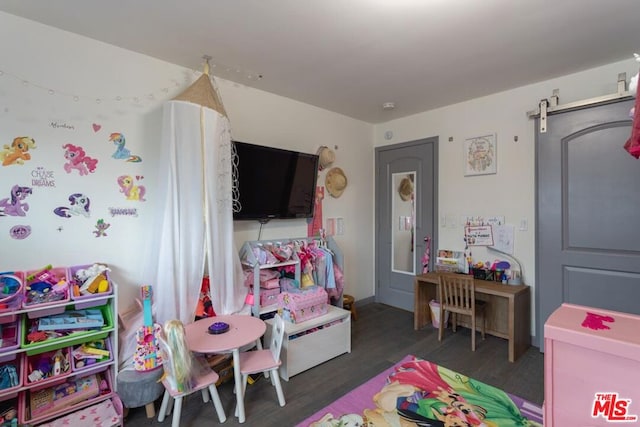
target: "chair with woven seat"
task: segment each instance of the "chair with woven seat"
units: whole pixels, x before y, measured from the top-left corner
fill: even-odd
[[[285,323],[281,315],[275,314],[270,337],[269,347],[265,349],[244,352],[240,353],[240,369],[242,377],[242,385],[243,399],[245,393],[249,375],[262,372],[265,376],[270,378],[272,384],[275,388],[280,406],[285,406],[285,400],[280,380],[279,369],[281,363],[280,356],[285,330]]]
[[[195,357],[188,349],[184,337],[184,327],[179,320],[173,320],[164,325],[165,337],[158,337],[163,358],[163,367],[165,374],[162,380],[165,390],[158,417],[159,422],[164,421],[165,416],[169,414],[173,408],[172,427],[179,427],[183,398],[197,391],[201,391],[204,403],[208,401],[209,393],[220,423],[224,423],[227,419],[217,390],[216,383],[219,378],[218,374],[207,366],[205,362]],[[185,375],[181,370],[185,370],[185,362],[189,357],[191,361],[191,379],[183,382],[191,383],[186,386],[177,378]],[[178,340],[166,338],[168,325],[177,330],[180,335]],[[170,346],[167,341],[174,343]]]
[[[441,304],[438,336],[438,340],[442,341],[444,327],[445,311],[452,313],[452,330],[456,333],[457,319],[458,314],[471,316],[471,323],[472,351],[475,351],[476,345],[476,314],[482,314],[482,325],[481,334],[483,341],[485,338],[486,318],[485,305],[485,301],[475,300],[475,284],[473,276],[453,273],[440,273],[439,278],[439,292]]]

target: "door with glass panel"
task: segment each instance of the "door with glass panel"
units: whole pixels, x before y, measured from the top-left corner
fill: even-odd
[[[410,311],[414,309],[413,277],[423,271],[423,258],[428,238],[431,248],[436,247],[437,237],[437,149],[438,137],[433,137],[420,140],[376,148],[376,218],[375,222],[376,244],[376,301]]]

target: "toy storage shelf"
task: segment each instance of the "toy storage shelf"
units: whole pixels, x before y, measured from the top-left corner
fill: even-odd
[[[283,341],[281,353],[282,364],[280,368],[280,376],[287,381],[293,376],[338,356],[342,354],[351,352],[351,311],[329,305],[327,314],[296,324],[285,322],[285,335]],[[265,342],[270,340],[273,323],[273,319],[265,320],[267,327]]]
[[[0,349],[0,361],[16,360],[21,367],[19,370],[20,386],[0,391],[0,401],[17,398],[20,425],[30,426],[37,425],[58,425],[57,419],[108,400],[113,406],[120,420],[112,425],[122,425],[122,407],[115,390],[115,379],[118,349],[117,326],[117,286],[112,282],[113,293],[81,300],[82,307],[93,304],[102,311],[106,326],[97,330],[77,332],[69,335],[44,341],[40,343],[26,343],[27,331],[23,329],[28,327],[31,317],[46,316],[45,310],[50,311],[56,308],[63,310],[73,310],[78,308],[79,301],[70,300],[52,304],[43,307],[23,308],[9,312],[0,313],[0,326],[3,320],[15,318],[20,325],[19,346],[8,350]],[[39,381],[29,382],[25,381],[28,357],[89,342],[108,338],[112,355],[110,359],[101,363],[83,368],[72,369],[68,372]],[[29,405],[29,396],[31,392],[101,372],[109,386],[109,392],[82,401],[60,409],[53,409],[33,417],[26,413],[26,409]]]
[[[294,278],[300,283],[301,273],[301,268],[300,261],[295,253],[293,254],[292,259],[284,262],[269,264],[260,264],[254,254],[253,249],[258,246],[285,244],[295,241],[311,241],[311,238],[286,238],[282,239],[278,239],[254,241],[248,241],[244,243],[240,251],[240,258],[244,270],[251,270],[253,273],[253,280],[254,302],[252,308],[252,314],[256,316],[277,311],[278,307],[276,303],[266,306],[260,306],[260,271],[267,269],[276,269],[280,267],[292,265],[295,267],[295,274]],[[333,252],[333,260],[343,272],[344,270],[343,255],[341,250],[333,238],[329,236],[326,240],[327,248]],[[342,307],[342,298],[338,306]]]

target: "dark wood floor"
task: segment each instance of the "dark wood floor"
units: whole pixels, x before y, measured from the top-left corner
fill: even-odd
[[[460,327],[455,335],[449,330],[440,344],[437,339],[437,330],[429,326],[419,331],[413,331],[413,313],[380,304],[373,303],[357,308],[358,320],[352,323],[352,352],[341,356],[300,374],[282,383],[287,404],[283,408],[278,405],[275,390],[267,379],[262,378],[247,389],[245,401],[246,411],[246,426],[293,426],[346,393],[397,362],[406,355],[412,354],[502,389],[537,404],[543,404],[543,356],[534,346],[513,364],[508,362],[507,340],[489,336],[483,341],[478,337],[477,349],[473,353],[470,348],[470,330]],[[203,404],[200,393],[195,393],[185,399],[180,426],[189,427],[219,424],[212,403]],[[234,408],[233,381],[219,386],[219,392],[228,418],[224,426],[240,426],[233,414]],[[128,426],[171,426],[171,417],[160,423],[155,419],[147,419],[144,408],[136,408],[130,410],[124,424]]]

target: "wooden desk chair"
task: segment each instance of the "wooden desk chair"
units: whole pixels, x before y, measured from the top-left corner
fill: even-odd
[[[285,406],[285,400],[280,380],[279,369],[281,362],[280,356],[285,330],[285,324],[283,319],[280,315],[276,314],[274,319],[269,347],[266,349],[242,352],[240,354],[240,369],[242,377],[242,392],[244,396],[249,375],[263,372],[265,376],[270,378],[272,384],[275,388],[280,406]]]
[[[441,304],[439,324],[438,341],[442,340],[444,325],[445,311],[449,311],[452,315],[452,329],[456,333],[457,319],[457,314],[467,315],[471,317],[472,351],[475,351],[476,344],[475,340],[476,332],[476,313],[481,313],[483,322],[482,325],[481,334],[483,341],[485,337],[486,318],[485,311],[485,301],[475,300],[475,285],[473,276],[451,273],[441,273],[439,276],[439,292]]]

